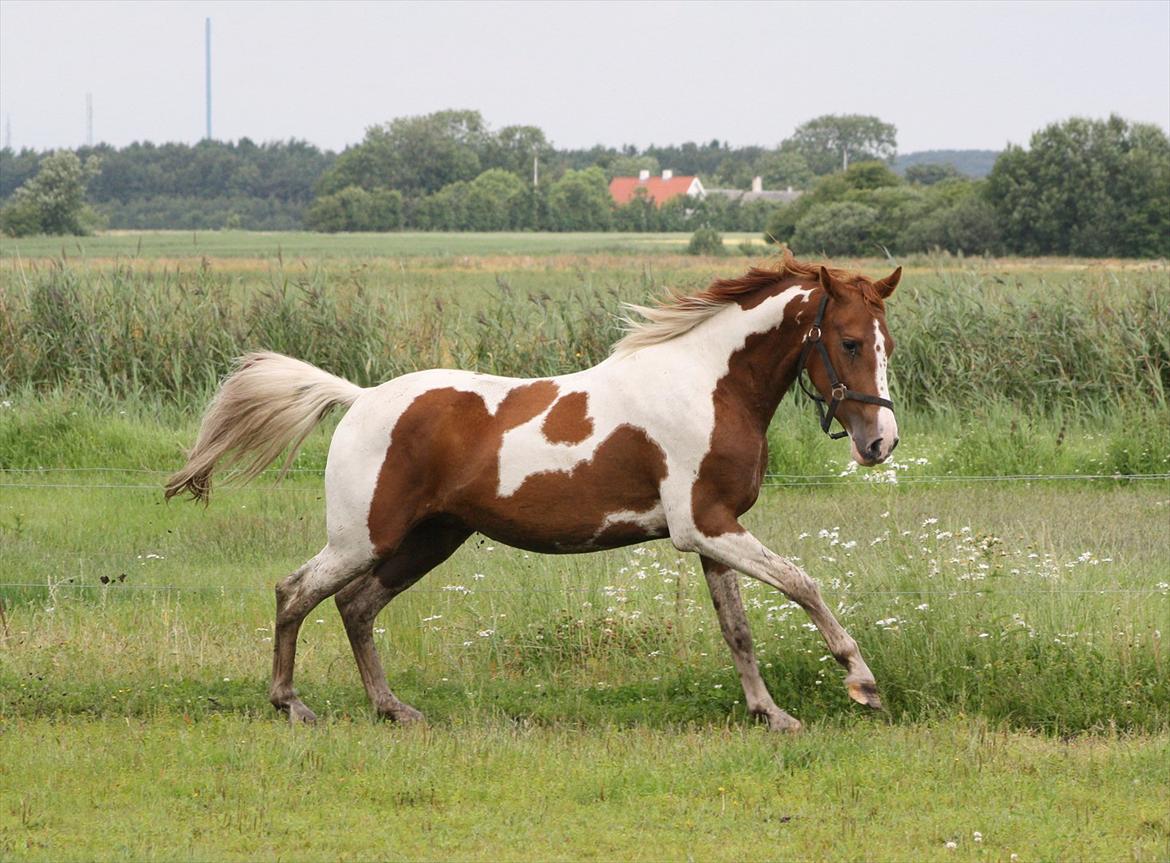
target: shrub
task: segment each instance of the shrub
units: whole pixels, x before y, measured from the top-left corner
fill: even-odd
[[[716,230],[710,227],[699,227],[692,235],[687,247],[687,253],[693,255],[723,256],[726,252],[722,237]]]

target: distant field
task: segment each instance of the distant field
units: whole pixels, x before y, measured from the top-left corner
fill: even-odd
[[[106,232],[92,237],[41,237],[0,240],[0,257],[137,258],[227,257],[306,258],[440,257],[497,255],[630,254],[682,253],[691,235],[685,233],[635,234],[605,233],[456,233],[412,232],[377,234],[326,234],[305,232],[194,231]],[[728,241],[759,240],[759,235],[727,235]]]

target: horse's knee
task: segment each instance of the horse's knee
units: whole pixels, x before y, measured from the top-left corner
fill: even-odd
[[[684,553],[701,552],[702,539],[697,528],[691,524],[686,526],[670,529],[670,540],[677,550]]]

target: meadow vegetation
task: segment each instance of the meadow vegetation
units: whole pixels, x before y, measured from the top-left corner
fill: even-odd
[[[382,613],[374,635],[396,693],[428,714],[430,726],[412,731],[376,724],[366,703],[335,608],[326,602],[307,620],[300,647],[297,685],[323,725],[290,733],[266,704],[273,584],[318,549],[324,537],[321,474],[333,419],[310,439],[287,480],[217,488],[209,509],[162,502],[161,483],[192,439],[203,404],[235,354],[254,347],[283,349],[365,384],[420,367],[458,365],[507,374],[554,374],[599,361],[616,335],[619,303],[741,272],[748,259],[684,256],[685,234],[623,247],[621,237],[544,237],[431,235],[426,254],[409,254],[411,236],[348,238],[295,255],[289,239],[231,233],[84,238],[63,257],[59,240],[0,244],[0,853],[7,859],[199,858],[621,859],[1165,859],[1170,833],[1165,765],[1170,741],[1168,660],[1170,473],[1167,270],[1156,264],[913,258],[888,314],[898,346],[891,370],[903,441],[891,466],[852,470],[842,445],[823,438],[807,403],[787,399],[775,420],[766,489],[746,522],[770,547],[801,560],[866,654],[888,710],[868,716],[848,701],[838,670],[802,613],[764,585],[742,582],[764,675],[778,702],[809,725],[804,737],[776,739],[750,721],[697,564],[663,542],[587,556],[540,557],[477,538]],[[994,480],[1016,474],[1057,474],[1067,479]],[[866,272],[886,273],[888,262],[861,261]]]

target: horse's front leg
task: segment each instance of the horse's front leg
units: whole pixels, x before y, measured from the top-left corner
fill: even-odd
[[[734,570],[703,555],[701,562],[723,636],[731,651],[743,688],[748,711],[767,720],[770,730],[793,732],[800,731],[801,723],[775,704],[762,679],[754,652],[751,632],[747,621],[737,580],[738,576]]]
[[[680,550],[697,552],[706,558],[755,578],[779,590],[802,607],[819,630],[830,652],[847,671],[845,682],[850,698],[873,709],[882,708],[875,680],[861,654],[857,644],[837,620],[822,598],[817,584],[795,563],[776,554],[740,525],[734,515],[706,513],[700,523],[703,527],[691,526],[672,534],[672,540]]]

